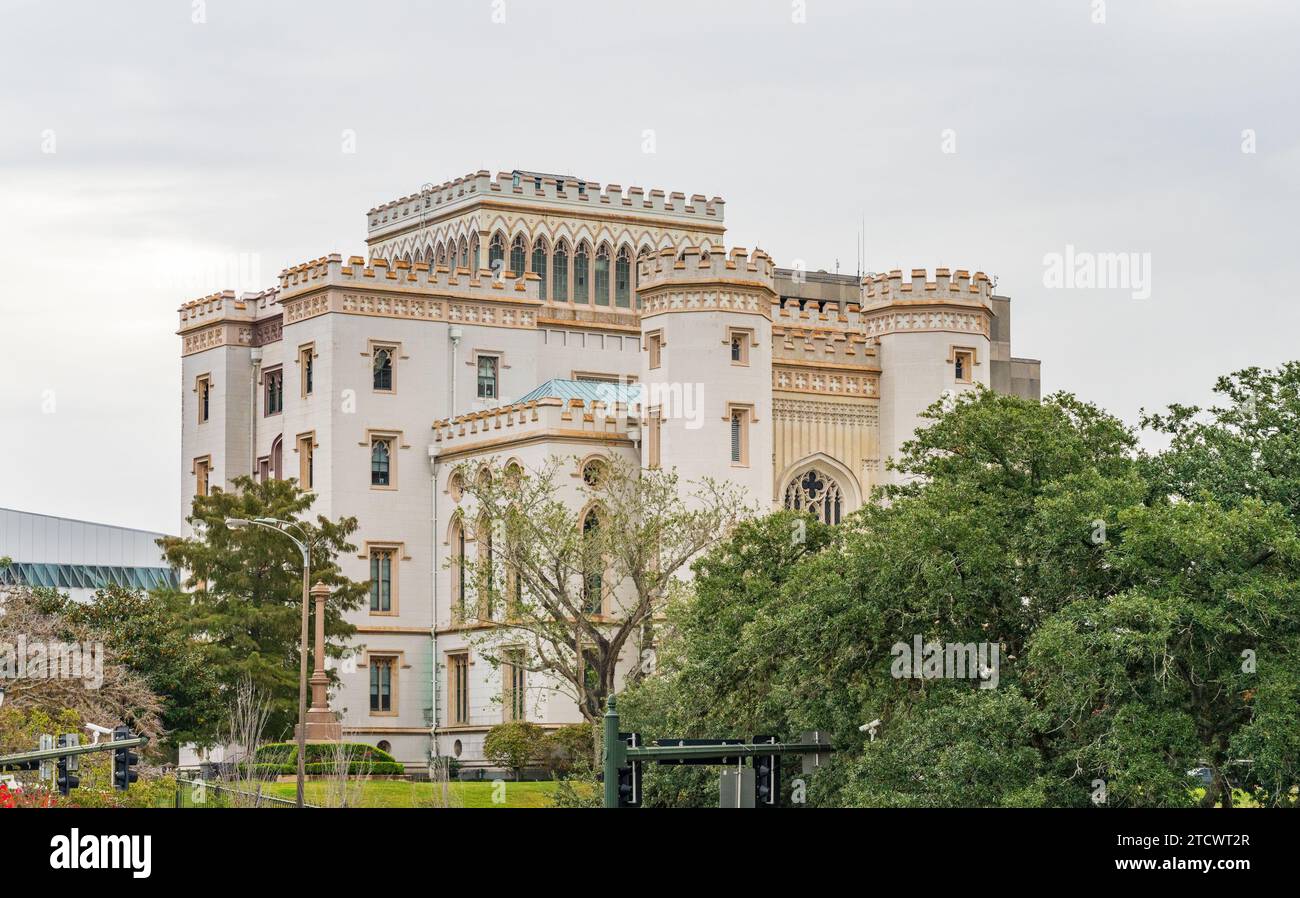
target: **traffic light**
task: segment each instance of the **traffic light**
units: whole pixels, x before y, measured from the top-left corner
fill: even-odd
[[[67,796],[71,790],[79,787],[80,780],[76,773],[79,769],[79,760],[77,755],[69,756],[65,755],[58,757],[56,765],[56,786],[61,795]],[[80,739],[79,734],[63,734],[58,737],[57,747],[61,748],[79,745]]]
[[[774,755],[754,756],[754,769],[755,807],[778,807],[780,800],[780,756]],[[754,744],[777,743],[777,738],[773,736],[756,736],[752,739]]]
[[[123,791],[127,790],[130,784],[138,780],[138,774],[133,768],[139,761],[138,756],[128,747],[114,749],[113,756],[113,787]],[[113,741],[118,741],[134,738],[130,728],[123,726],[113,729]]]
[[[639,807],[641,803],[641,761],[632,761],[626,766],[618,769],[618,807]],[[641,738],[639,733],[620,733],[619,737],[631,748],[641,747]]]

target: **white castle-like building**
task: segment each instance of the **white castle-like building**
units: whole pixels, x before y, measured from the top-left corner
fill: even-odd
[[[600,184],[580,178],[518,170],[493,177],[483,170],[370,209],[366,257],[330,255],[282,271],[278,286],[256,293],[221,292],[185,304],[179,309],[183,364],[183,514],[196,494],[227,486],[235,476],[296,478],[316,494],[313,513],[357,517],[356,555],[341,559],[345,575],[371,583],[370,605],[354,612],[356,664],[343,667],[333,701],[348,739],[378,744],[417,770],[435,753],[480,765],[483,737],[498,722],[523,717],[548,727],[581,720],[575,702],[522,668],[486,663],[471,636],[483,623],[459,616],[460,559],[478,550],[454,475],[463,462],[515,462],[534,470],[556,458],[571,466],[576,503],[586,461],[615,452],[640,465],[675,468],[684,482],[707,476],[734,482],[763,508],[799,507],[837,524],[889,476],[885,463],[913,433],[922,410],[947,392],[982,386],[1038,399],[1039,362],[1010,355],[1010,303],[983,273],[943,269],[854,276],[778,268],[765,252],[725,248],[724,200]],[[686,414],[667,414],[654,397],[684,391]],[[616,596],[605,598],[596,614],[615,613]]]

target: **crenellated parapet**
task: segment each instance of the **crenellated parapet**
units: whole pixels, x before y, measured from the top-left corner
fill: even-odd
[[[188,355],[225,345],[260,346],[280,338],[280,311],[276,303],[278,291],[273,288],[265,291],[237,294],[232,290],[220,291],[183,304],[178,308],[179,322],[177,333],[182,336],[182,356]]]
[[[504,298],[538,301],[537,275],[530,271],[517,278],[496,277],[486,270],[474,271],[463,268],[453,269],[421,262],[391,261],[381,258],[371,259],[368,264],[362,256],[350,256],[346,263],[338,253],[329,255],[285,269],[279,274],[281,301],[302,293],[330,286],[361,286],[394,290],[447,293],[485,298]]]
[[[913,300],[937,300],[977,301],[987,305],[991,302],[992,282],[982,270],[972,274],[967,270],[959,269],[954,272],[947,268],[936,268],[933,279],[928,278],[927,269],[912,269],[909,278],[905,279],[901,270],[896,269],[889,272],[868,276],[863,279],[864,305],[870,305]]]
[[[666,312],[697,311],[722,311],[754,314],[770,318],[775,295],[773,262],[764,251],[756,248],[751,255],[745,248],[734,248],[728,253],[707,251],[699,247],[688,247],[679,252],[669,247],[638,262],[638,297],[643,318]]]
[[[586,403],[580,398],[543,397],[538,399],[469,413],[432,422],[432,434],[437,456],[443,458],[464,451],[479,451],[497,446],[505,446],[519,439],[531,438],[543,433],[553,437],[584,438],[606,442],[625,442],[630,440],[629,429],[638,425],[635,411],[622,402],[608,403],[598,401]]]
[[[578,178],[528,172],[500,172],[495,178],[486,170],[480,170],[374,207],[367,214],[368,232],[373,235],[485,199],[500,198],[572,208],[576,215],[598,209],[614,210],[665,217],[686,222],[721,224],[724,217],[724,199],[657,189],[646,190],[633,185],[625,191],[619,184],[608,184],[603,190],[598,182]]]

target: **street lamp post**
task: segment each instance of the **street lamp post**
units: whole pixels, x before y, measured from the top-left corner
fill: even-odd
[[[298,807],[304,807],[304,797],[307,695],[307,666],[309,619],[310,546],[286,531],[284,527],[291,526],[292,522],[271,518],[244,519],[232,518],[225,521],[227,527],[238,530],[248,526],[259,526],[279,533],[290,539],[301,551],[303,562],[301,630],[300,637],[300,664],[297,745],[296,798]]]

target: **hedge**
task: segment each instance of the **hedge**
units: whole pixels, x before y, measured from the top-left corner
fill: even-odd
[[[348,767],[348,775],[358,776],[363,775],[405,775],[405,768],[401,763],[393,761],[351,761]],[[284,775],[297,775],[296,761],[292,763],[281,764],[265,763],[254,764],[254,772],[259,777],[272,777]],[[329,776],[338,774],[338,767],[332,763],[309,763],[304,765],[304,774],[310,776]]]
[[[372,766],[383,764],[395,764],[402,767],[391,754],[365,743],[312,743],[306,745],[306,766],[332,766],[344,754],[353,765]],[[255,753],[254,760],[257,765],[289,765],[296,773],[297,745],[291,741],[260,746]]]

